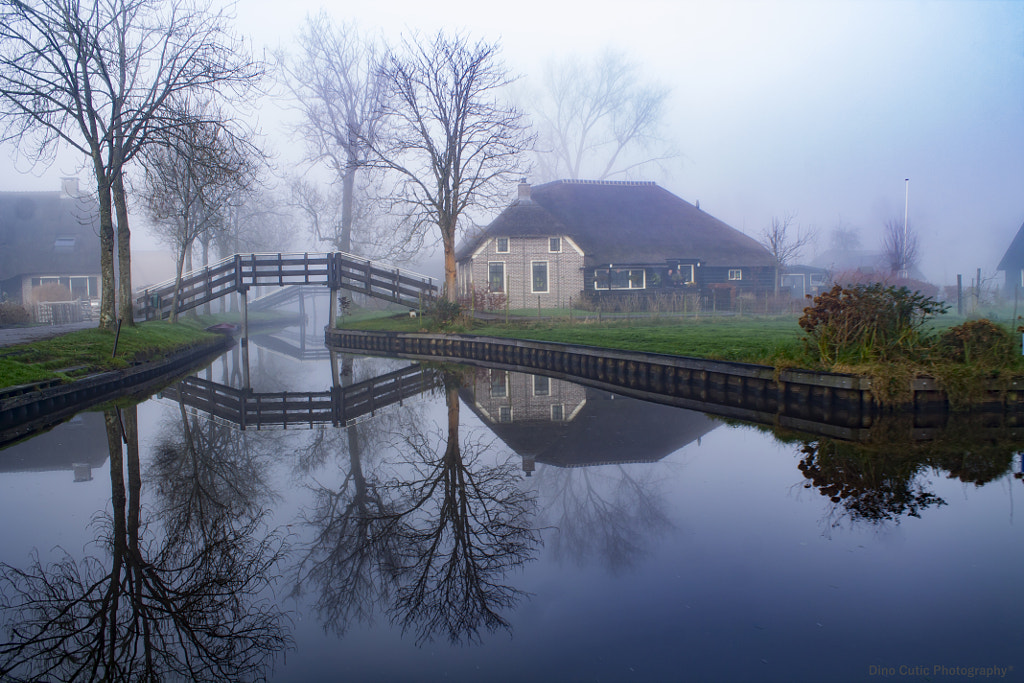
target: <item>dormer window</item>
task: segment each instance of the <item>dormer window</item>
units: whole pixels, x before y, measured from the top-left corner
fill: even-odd
[[[500,237],[495,240],[497,253],[509,253],[509,238],[505,237]]]

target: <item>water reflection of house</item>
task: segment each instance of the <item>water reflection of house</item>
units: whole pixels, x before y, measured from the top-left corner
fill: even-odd
[[[0,451],[0,473],[58,471],[64,470],[73,472],[75,481],[88,481],[92,479],[92,470],[103,466],[109,456],[104,416],[102,412],[84,412],[48,431]]]
[[[529,475],[537,462],[558,467],[576,467],[620,463],[655,462],[700,438],[722,424],[701,413],[633,399],[553,378],[495,370],[478,372],[474,384],[461,390],[461,398],[495,433],[499,438],[523,458],[523,469]]]

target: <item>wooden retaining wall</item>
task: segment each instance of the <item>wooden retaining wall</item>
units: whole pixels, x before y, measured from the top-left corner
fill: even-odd
[[[85,409],[115,399],[130,396],[146,396],[190,369],[208,363],[235,345],[235,340],[226,336],[172,354],[160,361],[142,363],[126,369],[100,373],[65,384],[48,383],[11,388],[0,392],[0,447],[21,439],[30,434],[58,423]]]
[[[800,370],[776,370],[770,366],[601,349],[565,344],[473,336],[372,332],[327,328],[326,344],[333,348],[367,353],[466,363],[479,363],[516,371],[548,375],[657,402],[711,412],[728,417],[764,423],[781,423],[796,430],[829,425],[840,439],[852,429],[868,428],[881,413],[908,411],[935,414],[949,413],[949,401],[933,379],[923,378],[913,382],[910,401],[898,406],[880,406],[873,393],[870,379],[858,376]],[[1008,389],[993,387],[971,410],[1020,413],[1020,420],[1010,420],[1024,424],[1024,381],[1016,382]]]

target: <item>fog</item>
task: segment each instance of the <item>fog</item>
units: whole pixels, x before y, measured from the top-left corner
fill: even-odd
[[[575,54],[585,59],[610,46],[641,64],[645,78],[671,89],[665,135],[682,155],[645,176],[747,234],[756,235],[776,216],[794,212],[801,227],[816,227],[820,236],[801,261],[829,248],[828,234],[839,222],[857,229],[865,249],[881,249],[883,222],[904,212],[905,178],[909,178],[909,221],[921,239],[921,271],[936,285],[952,284],[958,273],[991,275],[1024,217],[1024,3],[1008,2],[643,2],[423,2],[390,0],[377,3],[327,3],[335,21],[356,20],[363,31],[380,31],[389,41],[415,30],[430,33],[440,28],[500,42],[507,67],[522,76],[518,90],[529,93],[549,59]],[[306,15],[321,8],[314,0],[239,0],[237,25],[258,51],[288,49]],[[289,143],[288,121],[295,115],[281,102],[269,100],[261,107],[259,124],[281,167],[296,165],[301,146]],[[25,175],[26,161],[8,163],[3,175],[5,190],[57,189],[59,177],[78,171],[75,158],[63,156],[49,169]]]

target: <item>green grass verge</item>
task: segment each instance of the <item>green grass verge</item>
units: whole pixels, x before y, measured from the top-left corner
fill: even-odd
[[[183,321],[175,325],[164,322],[147,322],[134,327],[122,327],[118,341],[116,357],[111,357],[115,336],[113,331],[97,329],[80,330],[46,340],[0,348],[0,388],[55,379],[67,381],[93,373],[123,368],[135,362],[159,359],[172,352],[217,336],[203,330],[198,321]]]

